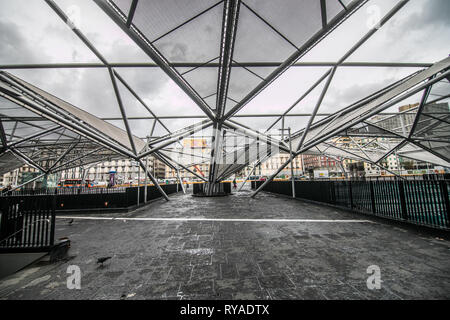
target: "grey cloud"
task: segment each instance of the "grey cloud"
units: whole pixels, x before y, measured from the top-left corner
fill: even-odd
[[[158,46],[160,50],[167,59],[172,62],[183,62],[187,61],[187,58],[188,48],[186,44],[181,43],[161,42]]]
[[[430,0],[432,1],[427,1],[421,14],[416,14],[411,16],[409,20],[410,23],[409,28],[420,28],[421,24],[442,25],[450,26],[450,1],[446,0]]]
[[[36,48],[31,47],[29,43],[22,33],[18,30],[20,30],[19,26],[13,23],[7,23],[0,20],[0,63],[17,63],[19,62],[28,63],[36,61],[38,56]]]
[[[342,90],[338,88],[333,88],[328,91],[325,99],[323,104],[320,109],[320,112],[334,112],[347,106],[357,101],[374,93],[382,88],[387,86],[392,83],[393,83],[398,79],[390,78],[386,78],[381,82],[375,83],[355,84],[346,88]]]
[[[422,9],[419,13],[415,12],[405,19],[401,21],[397,27],[393,29],[388,38],[392,41],[396,41],[406,34],[416,31],[420,31],[425,29],[429,29],[431,30],[440,27],[450,28],[450,1],[446,0],[433,0],[429,1],[422,1]],[[403,10],[407,10],[407,6]],[[414,3],[410,3],[411,6]],[[429,39],[424,39],[425,41]]]

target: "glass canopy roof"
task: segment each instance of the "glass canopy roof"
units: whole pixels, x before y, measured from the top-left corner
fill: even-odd
[[[210,164],[209,183],[225,179],[249,164],[263,161],[278,152],[290,152],[289,143],[295,156],[303,153],[320,154],[341,159],[356,159],[379,165],[391,153],[448,167],[450,163],[449,59],[447,42],[450,26],[438,16],[439,7],[446,1],[435,1],[431,4],[416,0],[288,0],[280,2],[269,0],[194,0],[190,1],[168,0],[155,1],[135,0],[76,0],[12,1],[0,0],[0,30],[3,44],[0,50],[0,174],[28,163],[46,174],[73,167],[85,166],[112,158],[130,158],[139,161],[151,154],[174,169],[185,168],[199,161]],[[211,151],[208,157],[177,157],[174,152],[183,153],[181,141],[194,135],[203,137]],[[430,40],[426,33],[434,28],[442,31]]]

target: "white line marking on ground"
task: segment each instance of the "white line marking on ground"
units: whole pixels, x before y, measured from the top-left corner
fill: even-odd
[[[335,219],[253,219],[231,218],[194,218],[167,218],[161,217],[147,218],[141,217],[143,218],[134,217],[136,218],[116,217],[99,217],[91,216],[87,217],[75,216],[58,216],[55,218],[64,219],[69,219],[92,220],[111,220],[134,221],[206,221],[229,222],[295,222],[328,223],[373,223],[372,221],[366,220],[361,220],[345,219],[341,220]]]

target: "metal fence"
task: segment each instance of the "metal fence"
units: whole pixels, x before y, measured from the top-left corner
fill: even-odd
[[[96,187],[92,188],[82,187],[64,187],[62,188],[40,188],[36,189],[30,188],[23,188],[19,190],[9,191],[3,191],[1,195],[11,195],[15,196],[24,195],[51,195],[55,194],[59,195],[64,194],[100,194],[121,193],[126,192],[127,187],[102,188],[98,188]]]
[[[354,211],[425,226],[441,229],[450,229],[450,180],[411,180],[402,181],[295,181],[295,197],[330,204],[350,209]],[[264,191],[287,195],[292,195],[292,186],[290,181],[274,181],[265,186]],[[252,189],[258,188],[263,182],[258,181],[251,181]]]
[[[51,195],[55,196],[55,205],[57,211],[66,210],[87,210],[91,209],[128,208],[145,203],[145,194],[147,194],[147,201],[153,200],[162,196],[155,186],[141,186],[139,187],[103,188],[62,188],[40,189],[25,189],[4,194],[0,197],[0,201],[11,197],[26,196],[30,196]],[[176,184],[169,184],[167,185],[160,185],[166,194],[170,194],[181,191],[181,186]],[[144,191],[147,187],[147,193]]]
[[[220,182],[222,183],[216,185],[216,192],[219,193],[230,194],[231,192],[231,183],[229,182]],[[194,195],[204,193],[207,185],[207,183],[195,183],[197,184],[193,184],[193,193]]]
[[[34,252],[49,251],[54,242],[55,224],[55,200],[56,196],[45,195],[43,196],[13,196],[1,198],[0,207],[1,211],[0,230],[0,253],[13,252]]]

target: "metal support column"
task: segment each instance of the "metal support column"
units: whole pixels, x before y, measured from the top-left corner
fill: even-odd
[[[176,171],[178,179],[178,180],[180,183],[183,193],[186,194],[186,191],[183,184],[183,180],[181,178],[180,173],[178,168]]]
[[[161,187],[157,181],[154,177],[150,172],[147,172],[147,174],[149,178],[161,194],[168,202],[169,200],[169,199],[167,195]],[[139,163],[139,164],[143,169],[145,165],[141,159],[136,159]]]
[[[292,197],[294,198],[296,197],[295,186],[295,182],[294,171],[293,167],[294,159],[292,148],[291,135],[291,127],[287,128],[288,132],[289,142],[290,156],[291,170],[291,174],[292,192]]]

